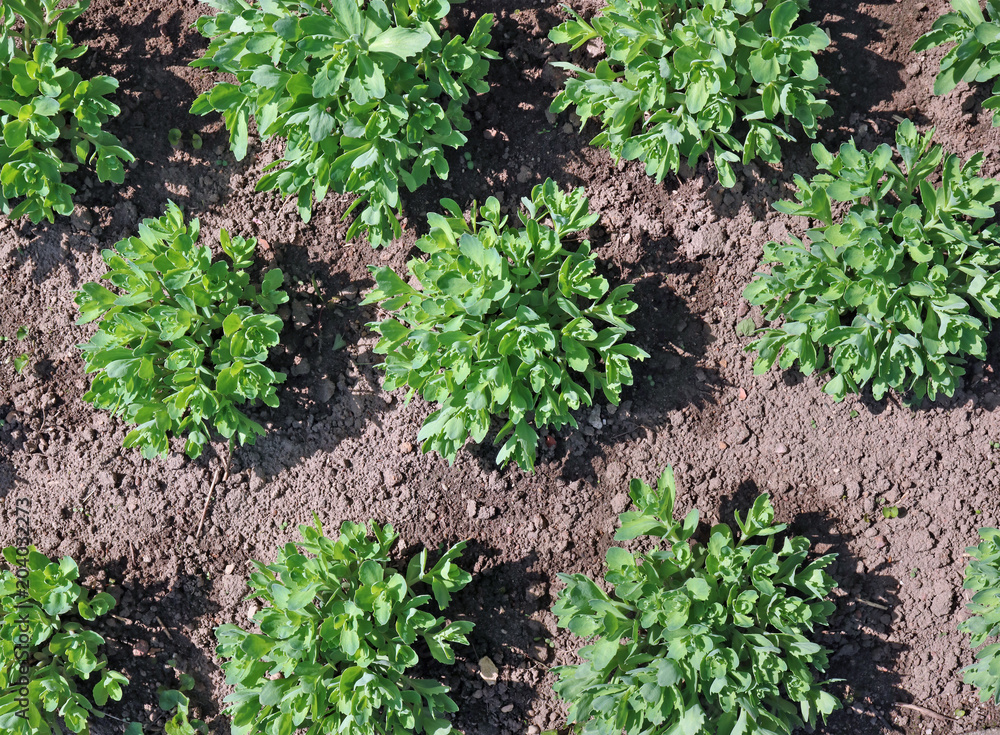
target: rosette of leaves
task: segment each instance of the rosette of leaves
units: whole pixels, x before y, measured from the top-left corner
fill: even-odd
[[[940,63],[940,70],[934,81],[934,93],[940,95],[949,94],[962,80],[969,83],[994,81],[992,95],[982,104],[983,108],[993,110],[993,126],[1000,126],[1000,4],[994,0],[985,0],[986,14],[980,6],[980,0],[951,0],[952,12],[944,14],[935,21],[930,31],[919,38],[912,48],[916,53],[942,45],[953,44]]]
[[[93,622],[108,612],[116,602],[110,594],[102,592],[92,596],[76,582],[79,575],[77,564],[68,556],[56,563],[30,546],[26,558],[19,557],[14,546],[3,549],[3,558],[19,572],[7,570],[0,572],[0,710],[0,731],[9,735],[61,735],[65,730],[86,735],[90,732],[89,721],[106,716],[96,707],[104,706],[109,700],[120,701],[127,678],[121,673],[107,669],[107,657],[99,651],[105,640],[78,620]],[[22,686],[27,688],[26,703],[22,698]]]
[[[285,545],[272,565],[253,562],[256,570],[248,580],[252,590],[247,599],[261,599],[265,606],[253,616],[261,631],[254,634],[227,623],[216,630],[227,683],[236,688],[226,699],[234,735],[301,732],[370,735],[385,733],[425,733],[429,735],[458,735],[444,715],[458,710],[445,685],[413,675],[424,651],[443,664],[454,664],[453,644],[465,644],[474,623],[462,621],[449,622],[425,608],[432,597],[415,591],[416,585],[428,585],[440,610],[447,608],[452,594],[467,585],[472,577],[455,564],[466,543],[451,546],[431,568],[425,550],[410,560],[405,576],[390,566],[390,552],[398,537],[391,525],[360,525],[345,521],[336,540],[327,538],[317,517],[314,526],[300,525],[301,543]]]
[[[767,243],[763,261],[772,265],[770,275],[760,273],[744,292],[745,299],[763,308],[765,322],[785,321],[762,329],[747,349],[759,352],[753,371],[763,374],[776,362],[785,370],[797,365],[804,374],[825,370],[833,373],[823,390],[838,401],[870,384],[875,399],[881,399],[887,390],[912,391],[915,399],[953,394],[960,382],[967,356],[986,357],[985,339],[991,318],[1000,316],[1000,229],[992,221],[1000,194],[1000,180],[977,177],[983,157],[980,152],[966,162],[930,143],[934,130],[921,135],[910,121],[902,121],[896,133],[897,159],[886,143],[871,151],[858,151],[853,141],[843,145],[836,156],[817,143],[812,149],[821,173],[808,182],[796,174],[797,200],[776,203],[778,211],[815,218],[821,224],[807,231],[808,244],[793,237],[788,243]],[[850,207],[835,223],[830,202],[846,202]],[[940,186],[928,181],[940,171]]]
[[[121,110],[106,97],[118,88],[118,82],[110,76],[96,76],[86,80],[65,64],[84,55],[88,47],[74,45],[66,26],[86,11],[91,0],[77,0],[62,8],[59,0],[3,0],[0,9],[0,209],[14,219],[27,215],[36,224],[44,218],[52,223],[55,214],[71,215],[75,190],[63,181],[63,175],[76,170],[79,164],[94,165],[99,179],[120,184],[124,181],[123,163],[135,160],[115,136],[101,127]]]
[[[535,426],[577,425],[570,411],[590,404],[598,388],[612,404],[619,403],[621,386],[633,384],[629,360],[649,357],[645,351],[621,340],[634,329],[623,319],[637,307],[627,297],[633,286],[624,284],[610,291],[608,281],[595,273],[596,263],[587,240],[572,244],[572,235],[590,227],[599,217],[589,212],[583,188],[562,193],[550,179],[522,200],[526,211],[519,214],[522,227],[509,226],[493,196],[467,221],[455,201],[441,200],[450,216],[429,213],[430,232],[415,245],[430,257],[408,262],[412,286],[387,267],[372,268],[377,286],[363,303],[378,303],[395,315],[369,325],[381,335],[374,352],[386,355],[384,389],[409,388],[408,399],[417,393],[441,406],[426,419],[418,436],[425,452],[434,450],[452,462],[469,437],[482,443],[495,415],[506,419],[495,441],[504,443],[496,459],[502,466],[512,459],[524,470],[534,468],[538,438]]]
[[[651,735],[658,733],[771,735],[790,732],[807,722],[811,726],[840,706],[815,677],[827,669],[827,651],[807,637],[817,626],[824,626],[835,605],[824,599],[836,584],[824,570],[835,559],[832,554],[808,561],[809,540],[787,536],[776,549],[775,538],[786,526],[774,523],[774,513],[767,495],[759,496],[744,520],[736,512],[739,539],[726,523],[713,526],[707,546],[690,540],[698,525],[698,510],[692,510],[681,523],[674,520],[675,485],[669,466],[659,479],[655,490],[638,479],[631,482],[630,494],[637,510],[622,514],[616,540],[652,538],[653,550],[637,555],[617,546],[608,549],[606,581],[613,591],[610,595],[585,574],[559,575],[565,585],[553,607],[559,626],[593,642],[579,649],[580,664],[556,667],[556,693],[569,703],[569,722],[585,735]]]
[[[218,243],[231,262],[213,261],[209,247],[198,244],[200,225],[196,218],[185,224],[183,212],[171,201],[163,218],[146,220],[139,226],[139,235],[124,239],[101,254],[110,270],[103,276],[117,289],[117,293],[98,283],[86,283],[75,297],[81,313],[78,325],[101,319],[99,329],[88,343],[80,345],[88,373],[96,373],[84,400],[137,426],[123,440],[126,447],[139,446],[146,459],[169,452],[169,435],[186,435],[185,452],[192,458],[199,456],[214,429],[231,442],[253,443],[264,428],[241,412],[237,406],[258,399],[272,408],[279,405],[275,387],[286,379],[264,365],[269,350],[278,343],[282,322],[273,312],[289,298],[281,289],[284,274],[278,269],[268,270],[257,288],[246,271],[253,263],[256,239],[232,236],[223,228]]]
[[[204,57],[192,64],[236,75],[237,83],[221,83],[195,100],[192,113],[222,112],[236,159],[246,156],[249,122],[253,117],[262,140],[277,136],[285,140],[285,156],[269,166],[255,188],[297,197],[299,214],[308,222],[314,200],[321,201],[329,190],[357,197],[344,216],[361,207],[347,234],[348,240],[361,232],[376,248],[401,235],[399,181],[412,191],[425,183],[432,172],[444,180],[450,171],[443,150],[464,146],[471,125],[463,110],[472,93],[487,92],[488,60],[498,57],[488,49],[493,15],[482,15],[467,39],[441,30],[451,4],[437,0],[398,0],[388,4],[380,0],[207,0],[207,4],[220,10],[218,16],[201,18],[196,26],[211,42]]]
[[[584,125],[593,116],[602,130],[590,143],[609,149],[613,157],[643,161],[647,173],[660,182],[668,172],[676,172],[684,158],[693,167],[704,153],[711,154],[721,184],[730,188],[737,181],[731,165],[741,159],[746,164],[758,158],[773,164],[781,160],[780,140],[794,140],[789,126],[793,118],[808,137],[815,138],[819,118],[833,112],[825,100],[820,98],[829,81],[820,76],[814,56],[829,44],[829,37],[813,23],[797,24],[800,12],[809,7],[806,0],[612,0],[590,24],[569,8],[572,19],[550,31],[549,39],[576,49],[594,39],[601,39],[606,55],[592,72],[565,61],[553,64],[574,73],[552,103],[554,113],[574,106]]]
[[[995,640],[1000,632],[1000,529],[983,528],[978,531],[982,542],[965,550],[973,558],[965,571],[963,587],[974,592],[971,602],[966,606],[974,615],[959,625],[959,630],[971,636],[970,644],[972,648],[978,648],[988,641],[992,641],[976,653],[976,662],[963,670],[963,681],[979,689],[980,700],[985,702],[991,699],[996,703],[1000,703],[1000,643]]]

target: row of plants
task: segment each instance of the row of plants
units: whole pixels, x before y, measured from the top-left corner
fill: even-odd
[[[797,202],[778,202],[776,209],[819,221],[802,239],[766,245],[763,261],[772,265],[746,288],[745,298],[762,307],[765,324],[750,343],[757,374],[778,366],[829,376],[823,390],[837,399],[869,388],[878,399],[891,388],[919,399],[955,393],[969,357],[985,357],[985,335],[998,310],[1000,251],[994,206],[1000,199],[1000,181],[978,177],[982,154],[963,163],[904,120],[896,132],[895,154],[888,144],[863,152],[850,140],[835,154],[814,144],[818,173],[810,182],[796,174]],[[422,447],[452,460],[468,439],[482,443],[500,417],[498,463],[534,469],[539,429],[577,425],[572,411],[590,405],[599,391],[613,404],[633,381],[631,362],[649,354],[628,341],[631,285],[610,287],[582,235],[596,220],[581,189],[565,193],[548,181],[533,189],[515,226],[493,196],[466,215],[455,201],[441,200],[445,214],[428,213],[429,232],[415,244],[427,257],[410,260],[408,282],[388,268],[372,268],[376,285],[364,303],[378,303],[389,315],[374,323],[388,390],[404,387],[438,406],[419,431]],[[363,209],[349,229],[378,245],[400,235],[398,180],[413,190],[431,173],[447,176],[444,148],[464,145],[469,123],[462,110],[471,93],[485,93],[492,16],[481,17],[467,39],[441,29],[450,7],[435,0],[359,3],[354,0],[218,0],[197,28],[212,41],[197,65],[235,75],[238,83],[221,82],[195,100],[195,113],[222,112],[238,159],[247,153],[252,118],[261,137],[285,138],[285,157],[270,166],[257,188],[296,195],[303,218],[328,190],[354,193]],[[641,159],[657,179],[711,150],[723,183],[732,184],[735,158],[779,162],[778,140],[792,137],[774,121],[794,117],[811,138],[829,107],[814,96],[826,88],[813,56],[829,42],[815,24],[797,24],[806,0],[703,0],[674,4],[617,0],[590,24],[578,16],[552,30],[551,39],[575,47],[600,37],[608,55],[592,73],[576,66],[552,109],[574,106],[582,119],[598,118],[602,131],[594,141],[620,157]],[[186,454],[196,458],[215,432],[232,442],[251,443],[264,429],[239,408],[250,401],[278,406],[277,386],[286,378],[264,364],[283,326],[275,311],[287,298],[278,269],[249,284],[256,241],[220,232],[219,247],[231,262],[212,261],[210,248],[198,244],[199,228],[171,204],[165,215],[103,253],[114,289],[87,283],[77,297],[83,323],[100,319],[99,331],[82,347],[87,371],[96,375],[84,399],[134,425],[125,442],[149,457],[168,452],[170,435],[184,436]],[[60,141],[69,141],[79,162],[96,163],[99,179],[121,182],[130,155],[100,126],[118,111],[104,96],[118,84],[107,76],[84,80],[58,64],[87,50],[71,43],[66,26],[87,9],[87,0],[60,9],[57,0],[18,0],[4,5],[0,79],[2,205],[9,216],[49,217],[72,210],[71,191],[60,177],[77,166],[61,159]],[[987,20],[974,1],[960,0],[915,47],[956,43],[942,63],[939,90],[993,75],[998,20]]]
[[[676,490],[669,466],[653,487],[638,479],[629,485],[635,509],[621,514],[615,541],[639,540],[640,553],[614,546],[607,551],[604,586],[583,574],[559,575],[564,585],[552,604],[559,626],[588,642],[577,652],[580,663],[555,667],[555,693],[569,705],[568,725],[582,735],[650,735],[661,732],[759,735],[787,733],[807,723],[812,728],[841,705],[827,688],[828,652],[810,638],[827,623],[835,605],[827,599],[836,582],[826,571],[835,555],[811,556],[809,540],[784,534],[767,495],[759,496],[744,516],[734,514],[738,532],[723,522],[701,533],[697,509],[678,522],[674,517]],[[390,525],[344,523],[337,538],[328,538],[318,517],[313,525],[300,525],[301,541],[284,545],[271,565],[254,561],[248,598],[260,601],[253,632],[228,623],[216,628],[217,655],[233,692],[224,701],[235,735],[305,732],[458,734],[447,717],[459,710],[446,685],[425,676],[427,656],[446,666],[456,662],[455,646],[466,646],[475,622],[444,617],[452,598],[474,579],[458,565],[465,541],[443,551],[432,564],[426,549],[409,560],[403,573],[391,553],[398,536]],[[68,556],[56,563],[34,549],[9,547],[2,553],[13,569],[0,573],[0,689],[0,728],[13,734],[86,733],[108,700],[119,701],[128,678],[110,668],[100,648],[104,640],[90,625],[112,609],[115,599],[105,591],[92,596],[77,583],[78,567]],[[982,543],[966,550],[974,558],[966,569],[964,587],[975,592],[969,607],[973,615],[959,626],[976,648],[1000,634],[1000,530],[982,529]],[[1000,701],[1000,642],[983,647],[963,678],[978,689],[982,700]],[[181,675],[180,689],[160,691],[161,708],[175,712],[166,729],[167,735],[193,735],[204,724],[189,718],[190,676]],[[143,732],[140,723],[131,723],[129,735]]]

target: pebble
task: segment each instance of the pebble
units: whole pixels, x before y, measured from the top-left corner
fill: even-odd
[[[588,417],[588,423],[595,429],[599,429],[603,428],[603,423],[601,417],[601,408],[599,405],[595,405],[592,409]]]
[[[433,511],[428,511],[425,516],[425,518],[428,522],[432,522],[438,519],[438,515]]]
[[[329,403],[335,392],[335,386],[333,382],[328,379],[321,379],[316,386],[316,400],[320,403]]]
[[[790,450],[786,445],[782,444],[778,444],[775,449],[775,450],[778,455],[783,455],[788,454]]]
[[[510,712],[513,710],[514,706],[513,704],[508,704],[501,707],[501,712],[505,714]]]
[[[499,672],[497,667],[493,661],[488,657],[484,656],[479,660],[480,674],[481,678],[491,686],[495,685],[498,679]]]
[[[403,442],[400,446],[400,451],[404,454],[408,454],[412,452],[414,448],[412,443],[408,442]]]
[[[611,508],[615,514],[619,514],[625,511],[629,507],[630,501],[628,494],[624,493],[618,493],[610,501]]]
[[[477,504],[475,500],[469,499],[466,505],[466,510],[467,516],[471,518],[475,518],[478,509]]]
[[[235,566],[232,564],[228,564],[225,568],[224,573],[228,575],[233,573]]]

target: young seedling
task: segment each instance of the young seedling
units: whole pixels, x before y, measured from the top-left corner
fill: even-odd
[[[85,80],[66,63],[81,57],[88,47],[74,45],[66,27],[86,11],[91,0],[76,0],[61,8],[60,0],[6,0],[0,4],[0,194],[0,210],[14,220],[26,215],[34,224],[44,219],[53,222],[56,214],[71,215],[75,190],[63,181],[63,175],[76,170],[79,164],[94,165],[99,181],[120,184],[124,181],[124,164],[135,160],[114,135],[102,129],[109,119],[119,115],[120,109],[106,98],[118,88],[118,82],[110,76],[98,76]]]
[[[550,40],[576,49],[597,38],[603,42],[605,56],[592,71],[562,61],[552,64],[573,73],[550,107],[557,114],[572,106],[585,124],[591,117],[597,118],[602,131],[590,142],[608,149],[616,159],[640,160],[659,183],[670,172],[676,172],[684,158],[693,168],[702,154],[711,153],[720,182],[728,188],[737,183],[732,164],[760,159],[776,165],[781,159],[780,140],[794,140],[787,123],[794,118],[808,137],[815,138],[819,118],[833,112],[821,96],[829,81],[819,75],[815,54],[828,46],[829,37],[813,23],[798,23],[800,14],[809,7],[808,0],[694,0],[659,2],[644,0],[612,0],[590,24],[570,8],[571,19],[549,32]]]
[[[772,264],[770,274],[760,273],[744,292],[745,299],[763,308],[767,323],[747,349],[758,352],[753,371],[761,375],[777,363],[782,370],[797,366],[805,374],[829,372],[831,377],[822,390],[838,400],[869,385],[877,401],[891,389],[911,392],[914,400],[953,395],[963,376],[967,357],[985,358],[990,319],[1000,316],[1000,227],[993,221],[1000,196],[1000,180],[977,176],[984,156],[980,152],[965,163],[931,143],[933,130],[921,135],[910,121],[904,120],[896,131],[896,156],[886,143],[871,151],[859,151],[851,140],[835,155],[818,143],[812,147],[820,172],[809,182],[796,174],[797,202],[785,201],[774,205],[780,212],[814,218],[820,223],[806,232],[808,240],[766,244],[763,262]],[[834,220],[833,201],[849,204],[847,212]]]
[[[107,668],[107,658],[100,651],[104,638],[84,625],[105,615],[115,604],[114,598],[104,591],[92,596],[76,582],[79,575],[77,564],[68,556],[55,563],[31,546],[26,557],[19,555],[15,546],[3,549],[3,557],[15,569],[24,570],[24,574],[8,570],[0,572],[0,730],[6,735],[48,735],[68,731],[82,735],[90,735],[90,720],[106,717],[99,709],[110,700],[119,701],[128,679],[120,673]]]
[[[410,559],[405,575],[390,566],[390,552],[398,537],[390,525],[343,523],[338,539],[326,538],[318,518],[313,526],[301,525],[302,542],[283,546],[273,564],[252,563],[257,570],[250,576],[251,597],[263,600],[265,606],[253,616],[261,631],[253,634],[228,623],[215,631],[220,644],[217,649],[228,683],[236,690],[226,698],[234,735],[304,732],[317,733],[459,735],[444,715],[459,710],[444,684],[414,676],[412,670],[420,661],[418,651],[426,651],[441,664],[454,664],[453,644],[465,644],[474,623],[463,621],[448,622],[427,609],[432,597],[414,589],[426,585],[440,610],[446,609],[453,595],[472,579],[454,563],[464,550],[464,542],[450,548],[429,568],[427,550]]]
[[[488,47],[494,16],[482,15],[466,39],[442,29],[451,4],[434,0],[389,3],[342,0],[333,3],[269,0],[256,4],[226,0],[208,0],[220,13],[199,19],[196,27],[211,40],[205,56],[192,65],[234,75],[237,83],[221,82],[194,101],[193,114],[223,113],[235,159],[242,160],[247,154],[250,118],[254,118],[263,141],[275,136],[285,141],[285,157],[267,166],[256,188],[296,197],[300,216],[309,221],[314,201],[322,200],[329,190],[356,196],[344,217],[361,208],[346,236],[364,235],[376,247],[399,237],[400,181],[410,192],[425,184],[431,173],[443,179],[449,172],[443,149],[463,147],[471,124],[462,110],[472,94],[489,91],[485,78],[489,60],[499,58]]]
[[[583,188],[563,193],[549,180],[533,189],[531,198],[523,199],[522,227],[509,226],[497,199],[491,197],[467,219],[454,201],[441,200],[449,215],[428,214],[430,233],[415,243],[429,258],[409,261],[410,283],[386,267],[371,267],[377,286],[362,303],[380,303],[392,316],[369,325],[381,335],[374,352],[386,355],[384,389],[409,388],[408,399],[418,393],[441,407],[429,416],[418,434],[424,452],[436,451],[451,462],[469,438],[478,443],[487,438],[494,415],[505,420],[495,441],[503,444],[496,459],[502,465],[513,459],[522,469],[533,470],[536,458],[539,427],[577,425],[571,411],[591,404],[598,388],[612,404],[619,404],[621,387],[633,384],[630,360],[644,360],[649,354],[623,340],[634,329],[624,320],[637,306],[627,299],[631,284],[609,290],[608,280],[596,274],[597,265],[587,240],[576,242],[572,236],[589,228],[599,217],[589,212]]]
[[[79,325],[100,319],[99,329],[90,341],[81,345],[88,374],[95,374],[84,400],[120,416],[136,427],[125,437],[125,447],[139,446],[145,458],[168,453],[170,435],[186,435],[185,451],[192,459],[200,455],[214,429],[231,442],[252,443],[265,430],[236,407],[257,399],[272,407],[279,405],[275,387],[286,379],[284,375],[264,366],[270,349],[278,344],[282,321],[273,312],[289,298],[282,289],[283,273],[277,268],[265,273],[259,287],[251,284],[247,269],[252,267],[256,241],[219,232],[220,247],[231,262],[213,261],[210,248],[198,244],[200,225],[197,218],[186,224],[181,209],[171,202],[164,217],[144,220],[136,237],[126,238],[102,254],[110,269],[105,277],[119,292],[88,282],[75,297],[81,313]]]
[[[978,0],[952,0],[951,5],[954,11],[940,16],[934,23],[931,30],[919,38],[911,50],[920,52],[942,45],[952,45],[940,63],[940,70],[934,81],[934,93],[938,95],[949,94],[962,80],[970,84],[994,80],[992,95],[981,105],[984,109],[993,110],[993,126],[1000,126],[1000,4],[995,0],[985,0],[985,12]]]
[[[565,585],[553,607],[559,626],[590,642],[579,650],[580,664],[554,667],[556,693],[569,704],[568,722],[581,732],[603,735],[657,735],[661,733],[769,735],[791,732],[807,723],[810,729],[841,705],[817,678],[828,666],[827,650],[808,638],[816,626],[824,626],[835,605],[825,599],[837,584],[824,570],[835,560],[832,554],[808,560],[810,543],[803,537],[785,537],[779,546],[775,538],[787,527],[774,523],[774,513],[767,495],[759,496],[744,519],[736,512],[739,538],[726,523],[712,527],[707,545],[690,541],[698,527],[699,513],[694,509],[680,522],[673,519],[676,492],[670,467],[660,477],[655,490],[640,480],[632,480],[629,493],[637,510],[622,514],[615,540],[645,539],[642,554],[615,547],[608,549],[605,581],[610,593],[584,574],[559,575]]]

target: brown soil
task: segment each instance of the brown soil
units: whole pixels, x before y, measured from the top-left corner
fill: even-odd
[[[471,172],[453,154],[453,180],[433,183],[408,199],[409,228],[404,243],[381,251],[343,242],[346,199],[328,198],[307,226],[279,198],[253,194],[253,182],[278,149],[271,144],[241,164],[231,160],[220,120],[188,116],[190,102],[216,79],[187,66],[206,44],[190,27],[201,10],[194,0],[147,3],[96,0],[73,34],[92,46],[83,68],[119,78],[122,114],[110,127],[139,158],[120,189],[77,176],[84,216],[47,225],[0,222],[0,335],[28,325],[31,367],[18,376],[9,362],[25,345],[0,344],[0,545],[12,541],[15,497],[31,498],[34,541],[44,553],[76,556],[90,582],[120,592],[119,620],[102,623],[112,663],[133,680],[125,701],[107,711],[126,720],[156,717],[155,687],[171,681],[164,662],[172,657],[198,680],[194,706],[218,734],[229,732],[218,705],[227,692],[214,653],[213,628],[224,621],[247,624],[244,581],[250,559],[267,560],[316,511],[331,530],[343,519],[391,521],[403,534],[403,552],[471,538],[465,563],[476,575],[450,612],[478,623],[457,666],[442,672],[462,707],[455,724],[468,735],[532,732],[563,723],[564,711],[551,695],[551,664],[572,661],[578,643],[557,630],[548,608],[561,571],[599,574],[631,476],[653,479],[668,462],[676,468],[682,512],[697,504],[709,521],[729,518],[762,491],[771,492],[780,519],[838,556],[836,613],[823,638],[832,651],[832,686],[848,703],[821,731],[853,734],[962,732],[999,721],[960,678],[973,656],[955,626],[966,617],[961,577],[978,526],[999,524],[997,340],[957,396],[912,410],[894,398],[878,403],[861,396],[834,405],[811,378],[774,372],[756,379],[735,326],[748,312],[740,294],[756,269],[765,241],[804,231],[806,222],[775,213],[769,206],[789,193],[792,172],[811,173],[808,140],[789,147],[783,168],[746,167],[735,191],[721,191],[704,165],[658,186],[636,165],[618,165],[547,110],[559,78],[545,62],[566,56],[544,38],[564,13],[554,5],[473,0],[455,8],[459,31],[485,12],[497,13],[490,94],[472,101]],[[581,430],[559,432],[534,476],[494,466],[495,447],[467,448],[453,465],[410,449],[429,406],[382,392],[366,324],[376,313],[359,305],[371,262],[402,267],[423,214],[443,195],[467,204],[495,193],[512,206],[544,177],[586,187],[601,221],[590,233],[609,278],[637,284],[636,342],[650,353],[621,406],[581,415]],[[73,290],[102,274],[100,253],[144,218],[158,216],[170,198],[201,219],[207,237],[222,227],[261,238],[263,259],[288,273],[294,306],[276,366],[292,372],[277,409],[254,412],[270,432],[254,446],[234,451],[229,477],[216,485],[201,537],[194,538],[210,486],[226,462],[223,443],[193,462],[180,455],[149,463],[121,446],[125,427],[80,401],[87,384],[77,349],[94,328],[74,326]],[[936,99],[929,93],[941,51],[917,57],[908,48],[946,6],[946,0],[829,1],[812,13],[835,40],[819,62],[837,95],[822,138],[833,146],[853,135],[866,148],[891,140],[896,115],[938,128],[938,140],[964,156],[985,150],[987,174],[1000,174],[1000,138],[980,106],[987,85]],[[167,131],[199,131],[207,143],[201,151],[170,148]],[[486,654],[500,666],[500,684],[487,687],[474,663]],[[966,711],[957,723],[926,717],[897,703],[915,704],[947,716]],[[883,520],[882,504],[900,506],[900,518]],[[589,0],[576,8],[590,14],[599,6]],[[333,352],[337,334],[348,346]]]

